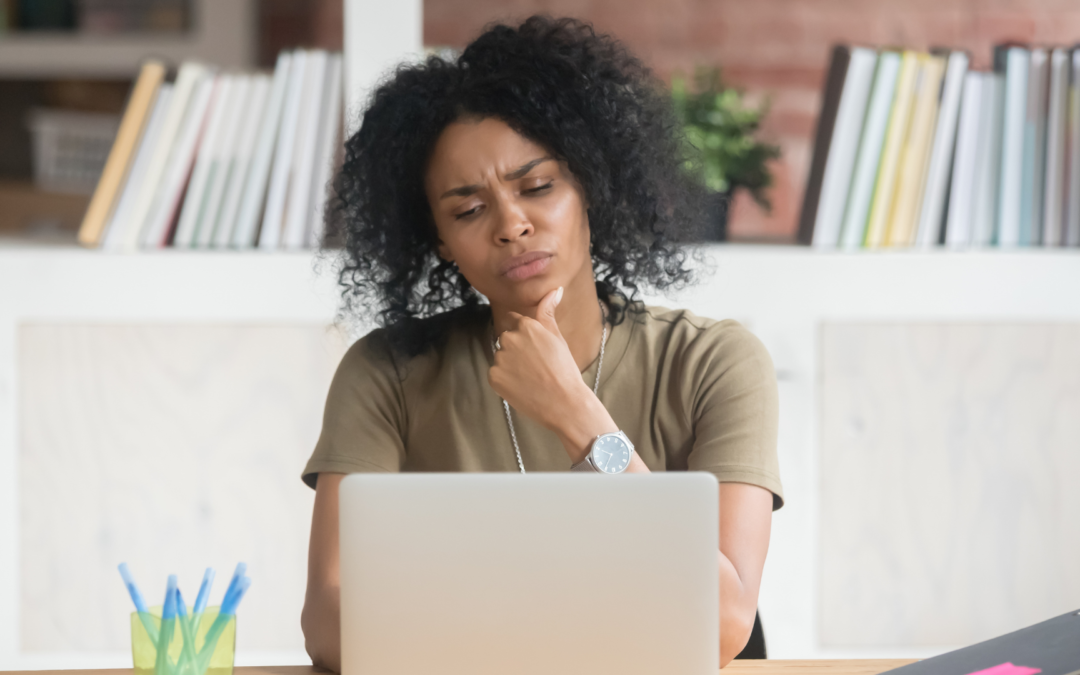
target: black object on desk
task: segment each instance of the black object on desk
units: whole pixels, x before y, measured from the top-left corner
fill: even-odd
[[[964,648],[893,670],[887,671],[888,675],[964,675],[1006,664],[1012,664],[1017,667],[1041,669],[1040,675],[1068,675],[1080,670],[1080,611],[1074,611],[1022,629]]]

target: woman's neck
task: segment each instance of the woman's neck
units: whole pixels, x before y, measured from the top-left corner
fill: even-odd
[[[605,312],[599,303],[595,283],[590,275],[586,283],[574,282],[565,288],[562,300],[555,310],[555,317],[560,333],[567,344],[580,371],[584,371],[598,356],[602,337]],[[536,319],[537,306],[525,308],[504,308],[493,306],[492,310],[496,335],[510,327],[509,310]]]

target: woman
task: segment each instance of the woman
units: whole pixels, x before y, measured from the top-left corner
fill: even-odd
[[[349,311],[377,310],[382,327],[351,346],[338,368],[328,395],[321,436],[302,477],[316,491],[303,626],[313,663],[337,671],[340,665],[337,491],[343,474],[362,471],[624,471],[707,470],[720,479],[721,664],[729,662],[746,644],[754,622],[760,578],[768,545],[772,510],[783,504],[776,457],[777,395],[771,360],[759,341],[735,322],[702,319],[690,313],[644,306],[635,299],[641,286],[662,289],[690,282],[685,253],[671,242],[701,215],[698,193],[687,183],[667,97],[645,68],[613,40],[578,22],[533,17],[518,27],[497,26],[484,33],[453,62],[435,58],[403,69],[377,90],[348,149],[336,186],[337,210],[345,236],[344,296]]]

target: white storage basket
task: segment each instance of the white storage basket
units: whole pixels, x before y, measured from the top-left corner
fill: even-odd
[[[32,138],[32,159],[35,185],[42,190],[75,193],[90,193],[94,190],[114,141],[120,121],[120,115],[37,108],[30,111],[27,120]]]

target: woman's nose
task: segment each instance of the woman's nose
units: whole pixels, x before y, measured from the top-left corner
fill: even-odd
[[[533,225],[523,210],[512,200],[499,200],[497,211],[496,239],[502,243],[509,243],[533,233]]]

